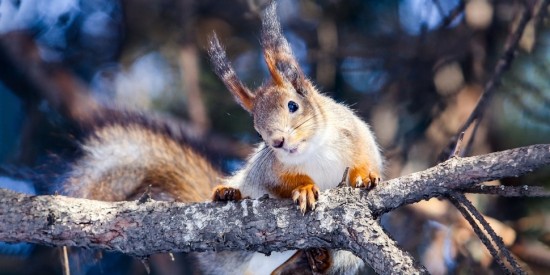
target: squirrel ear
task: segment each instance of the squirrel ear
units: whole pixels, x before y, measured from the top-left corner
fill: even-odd
[[[290,82],[294,85],[300,84],[304,77],[298,63],[292,53],[289,43],[282,35],[280,22],[278,20],[276,12],[276,1],[272,1],[265,10],[262,15],[262,43],[264,50],[264,55],[270,73],[275,84],[279,86],[282,86],[285,80]]]
[[[215,72],[229,90],[234,96],[239,104],[247,111],[251,113],[255,96],[251,92],[239,79],[230,63],[227,59],[225,50],[222,47],[215,32],[209,39],[209,45],[208,52]]]

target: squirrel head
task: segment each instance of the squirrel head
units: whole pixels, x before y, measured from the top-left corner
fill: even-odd
[[[313,85],[305,76],[292,52],[288,41],[283,37],[280,24],[276,15],[276,4],[273,0],[262,15],[262,43],[265,60],[272,79],[252,92],[240,81],[231,65],[227,59],[226,54],[215,34],[211,37],[209,44],[209,55],[215,71],[233,95],[238,103],[253,116],[255,128],[267,145],[271,147],[279,158],[291,159],[295,156],[301,155],[310,149],[312,141],[318,132],[319,122],[322,118],[319,107],[313,104],[318,93]]]

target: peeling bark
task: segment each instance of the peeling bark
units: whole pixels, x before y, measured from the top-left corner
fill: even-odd
[[[402,251],[384,231],[375,217],[405,204],[443,195],[450,189],[456,190],[469,187],[477,183],[500,178],[518,176],[550,164],[550,145],[535,145],[470,158],[454,158],[427,170],[381,183],[376,189],[370,192],[346,187],[327,190],[321,194],[315,211],[302,215],[291,201],[270,199],[246,200],[233,203],[203,203],[189,204],[155,201],[105,202],[56,196],[30,196],[0,189],[0,240],[10,242],[28,242],[53,246],[71,246],[112,250],[140,257],[162,252],[178,252],[236,250],[247,250],[263,252],[319,247],[350,250],[363,259],[379,273],[426,273],[425,269],[417,264],[407,252]]]

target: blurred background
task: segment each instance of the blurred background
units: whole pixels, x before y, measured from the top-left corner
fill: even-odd
[[[0,186],[31,194],[53,194],[60,188],[54,183],[70,161],[76,146],[71,140],[74,130],[72,122],[85,119],[90,110],[105,105],[148,112],[177,122],[192,137],[205,143],[215,163],[228,174],[238,168],[258,140],[248,114],[238,106],[210,68],[205,49],[207,37],[216,31],[241,79],[251,87],[259,86],[268,76],[260,46],[260,12],[267,1],[257,0],[216,1],[212,0],[93,0],[0,0]],[[286,36],[303,69],[322,92],[349,105],[372,126],[386,157],[386,180],[425,169],[439,163],[441,154],[473,109],[526,5],[536,5],[539,1],[489,0],[401,0],[375,1],[341,0],[309,1],[280,0],[278,13]],[[463,149],[465,155],[475,155],[533,144],[550,142],[550,30],[545,19],[538,26],[529,22],[516,50],[517,55],[485,110],[474,137],[467,130]],[[435,274],[501,273],[487,251],[455,208],[444,200],[434,199],[402,208],[382,217],[382,222],[395,239]],[[507,198],[485,195],[468,195],[529,273],[550,274],[550,204],[548,200],[529,198]],[[1,244],[0,249],[0,274],[63,274],[59,249],[23,244]],[[113,253],[90,253],[94,266],[80,270],[92,274],[147,274],[144,266],[138,261]],[[550,168],[523,177],[486,183],[492,185],[541,185],[550,188]],[[152,274],[169,274],[191,271],[190,263],[171,260],[168,255],[157,255]]]

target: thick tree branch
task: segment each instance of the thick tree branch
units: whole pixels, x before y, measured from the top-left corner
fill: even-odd
[[[423,268],[418,266],[408,253],[401,251],[387,235],[371,213],[379,214],[390,211],[402,205],[447,194],[450,189],[466,188],[480,182],[499,178],[517,176],[550,164],[550,145],[535,145],[470,158],[455,158],[427,170],[385,182],[371,192],[344,187],[325,191],[320,197],[316,210],[302,216],[290,200],[258,199],[232,203],[206,203],[188,204],[156,201],[136,202],[103,202],[57,196],[29,196],[0,189],[0,240],[11,242],[28,242],[58,246],[62,245],[114,250],[136,256],[144,256],[161,252],[183,252],[215,250],[248,250],[265,252],[316,247],[324,247],[350,250],[362,258],[377,271],[382,273],[425,272]]]
[[[424,269],[417,266],[412,257],[398,248],[396,244],[383,230],[364,205],[365,198],[356,190],[341,188],[330,191],[320,198],[317,209],[303,216],[290,200],[246,200],[235,203],[207,203],[189,204],[155,201],[142,202],[138,201],[114,203],[71,198],[60,196],[29,196],[6,190],[0,190],[0,239],[9,242],[23,241],[47,245],[61,245],[112,250],[139,257],[162,252],[176,252],[234,250],[248,250],[264,252],[316,247],[325,247],[351,250],[366,261],[380,273],[389,272],[425,273]]]

